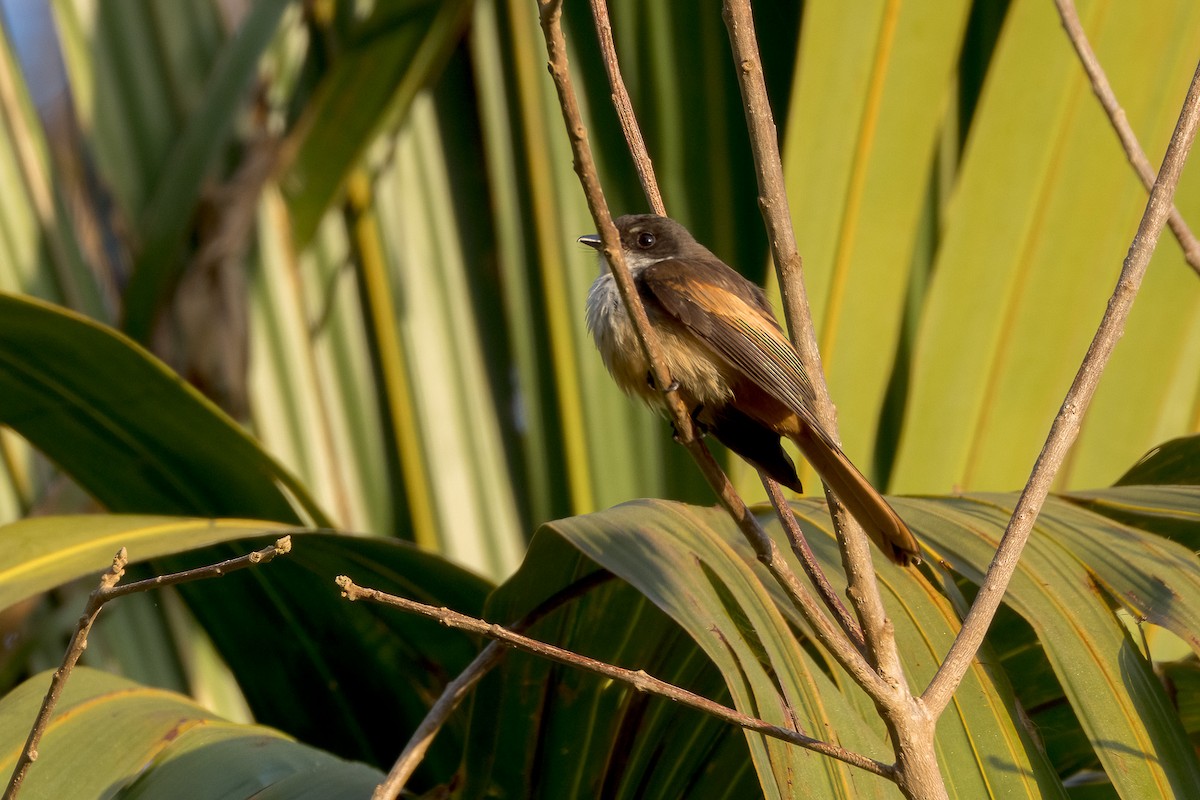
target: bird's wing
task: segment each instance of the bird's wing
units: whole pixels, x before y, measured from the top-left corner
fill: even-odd
[[[659,262],[641,270],[635,280],[648,308],[675,319],[749,381],[792,412],[804,423],[795,434],[788,434],[825,481],[883,551],[896,563],[904,565],[920,562],[920,547],[905,522],[854,466],[812,414],[813,389],[798,356],[771,313],[770,309],[757,287],[717,260],[686,259]]]
[[[813,388],[796,352],[778,324],[759,288],[718,260],[664,260],[639,271],[636,281],[643,296],[686,327],[707,345],[711,350],[818,431],[824,431],[812,414]]]

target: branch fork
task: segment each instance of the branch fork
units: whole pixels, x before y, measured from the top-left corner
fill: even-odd
[[[16,797],[31,766],[38,757],[38,747],[66,683],[87,645],[87,637],[105,604],[120,597],[153,589],[222,576],[232,571],[269,562],[279,555],[287,554],[291,549],[291,536],[283,536],[270,546],[236,558],[185,571],[157,576],[125,585],[119,585],[129,561],[126,548],[122,547],[116,554],[109,569],[102,574],[98,587],[90,594],[59,668],[53,674],[51,683],[3,796],[3,800],[11,800]]]

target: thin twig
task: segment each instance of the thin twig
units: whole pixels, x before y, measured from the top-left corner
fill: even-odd
[[[356,585],[348,576],[338,576],[337,582],[349,600],[367,599],[431,618],[444,625],[486,636],[510,647],[628,684],[640,692],[657,695],[713,716],[723,721],[827,755],[885,778],[891,778],[893,771],[892,766],[832,744],[766,722],[638,671],[624,669],[513,632],[501,626],[444,608],[438,608]]]
[[[601,51],[612,91],[612,100],[633,159],[645,195],[653,213],[666,217],[665,207],[654,172],[652,163],[632,107],[630,98],[622,77],[605,0],[590,0]]]
[[[272,560],[277,555],[285,554],[291,550],[290,536],[284,536],[268,547],[220,563],[168,575],[158,576],[122,586],[117,586],[128,563],[127,550],[122,547],[116,555],[110,568],[101,577],[99,586],[90,595],[84,612],[79,620],[60,667],[54,673],[48,690],[3,796],[3,800],[11,800],[15,798],[31,765],[38,757],[38,746],[68,679],[87,645],[87,637],[103,606],[111,600],[137,592],[224,575],[229,572]]]
[[[810,308],[804,288],[802,259],[795,239],[778,142],[778,135],[766,90],[749,1],[724,2],[723,15],[728,31],[746,118],[759,190],[759,203],[780,284],[785,319],[794,344],[808,373],[817,397],[816,415],[830,432],[836,433],[836,416],[826,386]]]
[[[102,603],[131,594],[205,579],[222,577],[227,573],[269,562],[279,555],[287,555],[291,550],[291,536],[284,536],[271,545],[244,555],[213,564],[165,575],[157,576],[121,586],[115,586],[102,597]]]
[[[793,510],[784,496],[779,484],[767,476],[760,474],[760,478],[788,538],[793,552],[822,600],[852,642],[863,652],[865,646],[862,631],[841,601],[836,591],[826,577],[795,517]]]
[[[716,489],[719,485],[718,494],[723,506],[738,525],[741,532],[754,550],[757,558],[765,567],[809,624],[814,635],[863,690],[876,702],[882,702],[892,691],[886,681],[875,671],[854,642],[826,615],[821,603],[803,586],[774,541],[765,532],[741,499],[706,447],[691,452],[701,465],[702,471]]]
[[[836,437],[836,414],[825,383],[812,322],[803,288],[802,267],[794,236],[778,144],[778,137],[766,89],[749,0],[724,0],[723,12],[738,74],[759,187],[759,199],[776,262],[792,337],[814,390],[816,418]],[[945,782],[939,770],[934,745],[934,718],[930,717],[918,699],[913,696],[905,678],[891,620],[887,616],[875,576],[869,541],[861,524],[850,515],[826,485],[825,490],[848,583],[848,595],[860,623],[867,657],[877,671],[871,673],[890,689],[875,700],[896,754],[895,781],[906,797],[937,798],[947,797]]]
[[[549,57],[548,68],[555,85],[573,153],[575,170],[580,179],[590,211],[601,239],[601,251],[610,268],[622,299],[630,314],[639,344],[651,367],[657,385],[663,387],[668,410],[679,437],[686,444],[697,439],[691,418],[677,390],[661,356],[661,348],[634,287],[630,273],[624,259],[618,234],[607,206],[591,152],[577,97],[569,77],[565,40],[561,25],[561,0],[539,0],[540,18]]]
[[[443,692],[414,732],[384,781],[378,785],[371,800],[395,800],[399,795],[424,757],[433,740],[465,697],[486,674],[501,662],[508,650],[501,642],[493,641],[487,645],[459,675],[447,684]],[[534,610],[509,627],[513,632],[522,632],[551,612],[615,576],[610,572],[599,570],[567,586],[538,605]],[[345,594],[351,600],[356,599]]]
[[[1094,93],[1109,118],[1130,163],[1134,168],[1146,190],[1150,190],[1155,180],[1155,173],[1130,124],[1124,110],[1119,103],[1105,72],[1099,62],[1083,28],[1073,0],[1055,0],[1062,24],[1089,78]],[[1200,275],[1200,244],[1176,207],[1171,205],[1168,224],[1182,248],[1187,263]]]
[[[457,677],[450,681],[413,734],[383,782],[376,786],[370,800],[394,800],[399,797],[413,773],[423,760],[429,747],[438,733],[452,714],[483,677],[501,662],[507,651],[506,647],[496,640],[488,644]]]
[[[766,89],[749,0],[726,0],[723,10],[741,90],[757,176],[760,203],[778,273],[791,336],[814,391],[817,419],[836,437],[836,413],[828,393],[802,277],[802,264],[794,234],[778,142],[778,136]],[[871,662],[885,678],[897,685],[903,684],[903,674],[890,623],[885,614],[874,575],[868,538],[861,526],[826,487],[826,494],[832,514],[847,575],[850,598],[860,621]]]
[[[814,634],[871,698],[878,700],[891,691],[885,681],[876,673],[853,644],[824,613],[820,604],[801,584],[774,543],[764,532],[702,441],[696,437],[691,418],[677,391],[667,390],[667,406],[681,443],[689,450],[723,506],[733,518],[761,561],[780,584],[813,628]],[[546,42],[549,61],[548,68],[555,85],[574,156],[574,164],[602,241],[602,252],[609,265],[644,352],[651,365],[655,380],[659,386],[673,387],[655,336],[623,259],[618,235],[606,205],[568,69],[564,37],[561,26],[561,0],[539,0],[540,19]]]
[[[922,697],[930,713],[937,717],[946,708],[974,658],[1018,564],[1018,560],[1055,477],[1080,430],[1082,420],[1099,383],[1100,377],[1119,339],[1172,206],[1172,199],[1200,120],[1200,69],[1198,65],[1161,167],[1124,263],[1116,286],[1087,353],[1059,411],[979,591],[950,650]]]

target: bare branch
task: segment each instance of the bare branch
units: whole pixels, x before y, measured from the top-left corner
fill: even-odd
[[[764,475],[760,475],[761,480],[776,511],[791,544],[793,551],[824,603],[847,635],[860,651],[866,650],[862,632],[857,623],[850,615],[822,570],[795,517],[778,483]]]
[[[836,415],[828,394],[810,310],[803,282],[803,265],[792,226],[776,126],[767,95],[749,0],[725,0],[723,14],[729,34],[735,68],[742,96],[759,190],[758,200],[766,228],[783,298],[784,314],[793,342],[810,377],[818,402],[817,417],[830,432],[836,433]]]
[[[612,99],[644,192],[653,213],[666,217],[666,211],[653,169],[653,165],[636,119],[621,73],[608,13],[606,0],[590,0],[601,51],[612,91]]]
[[[791,336],[812,384],[816,401],[815,413],[821,423],[836,436],[836,414],[828,393],[802,278],[802,266],[792,226],[776,127],[767,94],[749,0],[725,0],[723,12],[729,35],[743,100],[759,186],[759,200],[778,272]],[[833,515],[849,583],[849,595],[860,621],[871,661],[883,675],[900,685],[903,675],[895,645],[874,578],[869,542],[862,526],[847,513],[834,495],[825,489],[830,508],[839,510]]]
[[[213,564],[179,572],[153,577],[122,586],[115,586],[104,594],[101,600],[102,603],[130,594],[212,578],[222,577],[230,572],[269,562],[279,555],[287,555],[291,550],[291,536],[284,536],[268,547],[234,558]]]
[[[433,740],[454,711],[482,678],[493,668],[499,664],[507,651],[501,643],[493,641],[487,645],[457,677],[450,681],[413,734],[383,782],[378,785],[372,795],[372,800],[396,800],[424,757]]]
[[[243,556],[208,566],[144,580],[123,586],[117,586],[128,563],[127,551],[122,547],[116,555],[110,568],[101,577],[99,586],[90,594],[84,613],[79,620],[60,667],[54,673],[48,690],[3,796],[3,800],[11,800],[17,796],[29,768],[38,757],[38,746],[68,679],[87,645],[87,637],[103,606],[111,600],[136,592],[224,575],[229,572],[272,560],[277,555],[285,554],[291,550],[290,536],[284,536],[270,546]]]
[[[1130,163],[1134,168],[1146,189],[1150,190],[1155,180],[1154,170],[1129,123],[1124,110],[1120,105],[1104,71],[1098,60],[1079,19],[1073,0],[1055,0],[1063,26],[1091,82],[1093,91],[1110,120]],[[1172,204],[1167,222],[1183,250],[1185,258],[1194,271],[1200,274],[1200,244],[1176,207]]]
[[[759,186],[759,198],[779,276],[791,335],[814,390],[816,416],[836,438],[836,414],[826,386],[811,317],[803,287],[801,263],[792,228],[776,129],[767,94],[749,0],[725,0],[723,9],[741,89]],[[844,507],[826,486],[825,491],[832,516],[848,584],[848,596],[859,619],[869,661],[890,690],[876,701],[890,735],[896,755],[896,782],[908,797],[945,798],[946,788],[935,757],[933,720],[907,686],[892,624],[885,611],[874,572],[869,541],[861,524],[845,511]]]
[[[618,235],[603,194],[576,95],[569,76],[565,40],[561,25],[561,0],[539,0],[540,18],[549,57],[548,68],[555,85],[573,153],[575,170],[580,179],[590,211],[601,239],[601,251],[610,268],[622,299],[631,317],[640,346],[651,366],[657,386],[668,387],[664,392],[671,418],[682,441],[688,444],[696,439],[691,418],[677,391],[669,389],[674,385],[663,358],[657,337],[651,327],[624,260]]]
[[[486,636],[506,646],[628,684],[638,691],[660,696],[710,715],[729,723],[827,755],[885,778],[892,778],[892,766],[842,748],[766,722],[648,675],[644,672],[624,669],[513,632],[501,626],[444,608],[438,608],[357,585],[347,576],[339,576],[336,581],[350,601],[366,599],[432,618],[447,626]]]
[[[1194,140],[1200,115],[1200,69],[1198,65],[1161,167],[1124,263],[1116,286],[1089,349],[1057,415],[978,594],[950,651],[921,698],[935,719],[947,706],[974,658],[1018,564],[1018,560],[1053,481],[1078,433],[1103,371],[1119,339],[1172,206],[1172,201],[1184,163]]]

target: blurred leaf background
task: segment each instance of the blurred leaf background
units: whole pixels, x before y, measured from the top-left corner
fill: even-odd
[[[602,371],[582,324],[582,299],[597,267],[573,238],[592,229],[573,178],[531,5],[518,2],[63,2],[8,7],[3,100],[3,288],[65,304],[142,342],[233,416],[309,489],[339,528],[407,538],[494,578],[511,573],[537,523],[644,495],[706,501],[705,492],[659,422],[618,395]],[[1015,488],[1023,479],[1100,312],[1144,201],[1047,3],[878,3],[849,19],[835,3],[761,3],[756,8],[812,303],[847,449],[881,484],[902,493]],[[771,282],[738,98],[721,19],[705,4],[667,6],[614,3],[616,40],[671,212],[747,275]],[[1198,428],[1199,305],[1194,274],[1166,238],[1061,487],[1103,486],[1154,443]],[[1164,148],[1200,37],[1200,12],[1193,3],[1160,1],[1152,9],[1105,1],[1079,4],[1102,61],[1152,159]],[[644,208],[614,124],[585,4],[568,3],[565,15],[613,210]],[[6,433],[0,517],[53,509],[60,473]],[[1185,217],[1198,210],[1195,181],[1186,177],[1178,198]],[[740,482],[756,497],[753,476],[736,467]]]
[[[0,330],[0,476],[0,522],[85,510],[251,517],[399,538],[496,582],[513,573],[539,524],[646,496],[710,504],[710,495],[665,424],[621,396],[604,373],[583,324],[583,299],[598,267],[574,238],[593,229],[574,176],[532,0],[50,0],[5,2],[0,68],[0,290],[12,295]],[[754,9],[817,330],[847,452],[883,489],[914,494],[1010,490],[1022,485],[1110,292],[1145,201],[1048,2],[986,0],[842,3],[759,0]],[[610,3],[623,68],[671,214],[754,281],[773,283],[741,108],[718,3]],[[1200,282],[1166,236],[1058,489],[1108,486],[1153,445],[1200,429]],[[1152,162],[1160,159],[1200,47],[1200,6],[1189,0],[1079,2],[1082,20]],[[140,641],[143,656],[114,669],[200,694],[228,692],[231,683],[183,607],[129,603],[108,615],[94,650],[122,659],[120,641]],[[571,58],[613,213],[646,209],[612,113],[586,2],[565,3]],[[27,641],[2,661],[7,682],[54,662],[78,589],[22,610]],[[1200,218],[1197,170],[1187,170],[1176,201],[1187,220]],[[119,358],[130,341],[152,349],[171,370]],[[755,474],[736,461],[731,472],[750,500],[762,496]],[[128,436],[121,458],[94,449],[113,430]],[[61,353],[37,343],[37,325],[60,333]],[[215,433],[210,420],[228,415],[245,434]],[[149,409],[174,420],[167,437]]]

